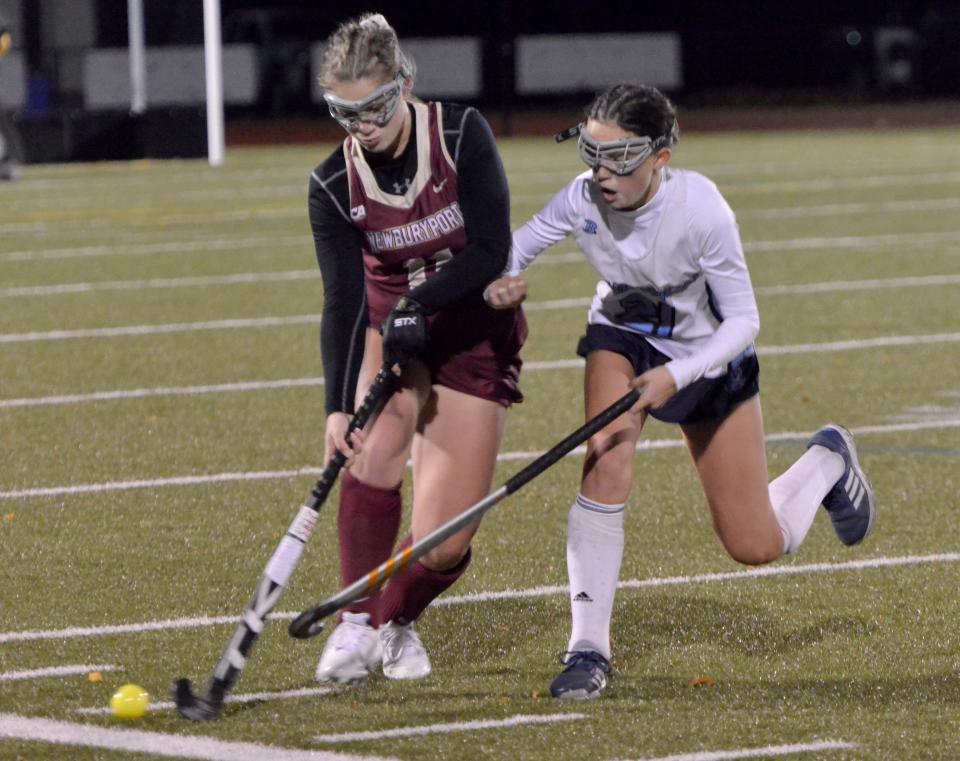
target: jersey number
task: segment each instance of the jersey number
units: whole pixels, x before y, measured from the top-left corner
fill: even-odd
[[[408,274],[408,278],[409,288],[412,289],[425,282],[427,269],[432,268],[437,272],[449,261],[453,258],[453,252],[449,249],[442,249],[433,253],[426,259],[420,257],[416,257],[409,259],[405,262]]]

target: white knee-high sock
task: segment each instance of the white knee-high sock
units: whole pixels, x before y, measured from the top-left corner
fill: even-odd
[[[623,528],[624,504],[609,505],[595,502],[579,494],[568,515],[567,559],[572,615],[572,630],[568,649],[572,651],[581,650],[595,650],[608,659],[611,655],[609,636],[610,622],[624,545],[624,532]]]
[[[795,553],[804,539],[825,496],[843,474],[845,466],[843,459],[840,455],[819,445],[814,445],[807,450],[790,468],[769,484],[769,496],[778,522],[785,535],[784,550],[787,555]]]

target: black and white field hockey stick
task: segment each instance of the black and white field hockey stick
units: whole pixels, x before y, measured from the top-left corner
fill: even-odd
[[[574,449],[631,408],[639,398],[641,391],[636,389],[629,392],[508,480],[499,488],[409,547],[389,559],[367,574],[315,607],[305,610],[290,623],[289,632],[292,637],[306,639],[316,636],[323,628],[322,620],[384,585],[388,579],[471,523],[477,520],[499,502],[538,476]]]
[[[177,710],[182,717],[198,722],[216,719],[222,711],[225,697],[232,689],[245,665],[248,654],[261,632],[267,617],[278,601],[316,524],[319,512],[346,460],[346,456],[338,450],[328,464],[270,559],[253,595],[219,661],[203,698],[194,694],[189,679],[180,677],[174,685],[173,692]],[[395,375],[386,364],[378,372],[348,428],[347,437],[356,430],[362,429],[393,390]]]

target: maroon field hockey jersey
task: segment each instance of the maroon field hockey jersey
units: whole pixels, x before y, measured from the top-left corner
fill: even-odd
[[[463,216],[458,203],[458,180],[454,162],[444,143],[440,103],[415,103],[415,148],[417,152],[417,170],[412,182],[402,195],[386,193],[379,187],[358,143],[351,136],[345,139],[344,150],[349,179],[350,215],[353,223],[361,232],[369,322],[372,327],[379,328],[399,298],[428,278],[467,245]]]

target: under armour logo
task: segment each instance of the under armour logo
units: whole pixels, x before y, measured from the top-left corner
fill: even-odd
[[[598,230],[598,226],[595,221],[587,218],[583,226],[583,231],[587,234],[596,235]]]
[[[593,602],[592,598],[584,591],[582,591],[573,598],[573,602]]]
[[[442,190],[446,184],[449,178],[444,178],[439,184],[435,184],[432,186],[435,193],[439,194]]]

